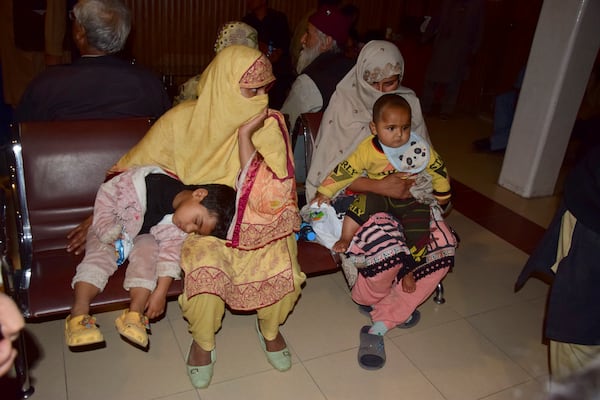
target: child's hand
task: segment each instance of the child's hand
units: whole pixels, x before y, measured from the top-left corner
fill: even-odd
[[[312,204],[316,204],[319,206],[323,204],[331,205],[331,199],[327,196],[319,192],[318,191],[316,195],[310,203],[312,206]]]
[[[251,119],[239,127],[238,134],[241,136],[250,138],[257,130],[263,127],[265,119],[268,117],[268,110],[266,107],[265,110],[261,112]]]
[[[154,319],[159,317],[165,312],[166,302],[166,294],[158,293],[155,289],[150,295],[147,302],[146,307],[146,316],[150,319]]]

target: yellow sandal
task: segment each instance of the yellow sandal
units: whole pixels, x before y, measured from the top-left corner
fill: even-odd
[[[148,333],[147,335],[148,317],[137,312],[130,311],[126,308],[122,313],[114,322],[119,333],[133,343],[142,347],[146,347],[148,344]]]
[[[96,319],[89,315],[85,314],[73,317],[69,315],[65,321],[65,340],[67,345],[71,347],[90,345],[103,342],[104,340],[103,336],[96,324]]]

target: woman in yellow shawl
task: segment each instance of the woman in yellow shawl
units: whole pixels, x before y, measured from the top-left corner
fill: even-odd
[[[142,140],[116,164],[115,172],[137,165],[157,165],[176,174],[185,184],[220,183],[236,187],[238,192],[237,211],[226,241],[211,237],[190,235],[183,246],[181,264],[185,277],[184,291],[179,301],[193,338],[187,361],[188,374],[195,387],[207,387],[212,376],[215,359],[215,332],[219,330],[226,303],[232,310],[257,311],[257,333],[268,360],[276,369],[283,371],[291,368],[291,357],[279,328],[293,308],[305,278],[298,265],[296,241],[293,232],[299,225],[293,165],[288,135],[282,115],[276,111],[267,109],[268,99],[266,91],[275,78],[272,73],[270,62],[257,50],[242,46],[230,46],[219,53],[202,74],[198,87],[199,99],[195,102],[185,102],[169,111],[159,119]]]

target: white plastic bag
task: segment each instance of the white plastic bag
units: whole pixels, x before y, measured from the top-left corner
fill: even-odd
[[[301,211],[301,215],[305,221],[310,223],[316,235],[317,242],[329,249],[338,241],[341,235],[342,221],[337,215],[336,211],[331,205],[323,204],[319,206],[316,204],[310,204],[303,207]]]

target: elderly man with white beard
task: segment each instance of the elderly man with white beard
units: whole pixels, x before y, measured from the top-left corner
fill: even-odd
[[[288,116],[292,127],[301,113],[322,111],[326,108],[338,82],[344,77],[354,64],[353,60],[346,58],[343,51],[348,38],[351,21],[335,6],[324,5],[309,17],[307,29],[301,40],[302,47],[296,67],[298,75],[280,111]],[[302,183],[305,179],[303,152],[303,143],[298,143],[295,149],[296,169],[296,180]]]

